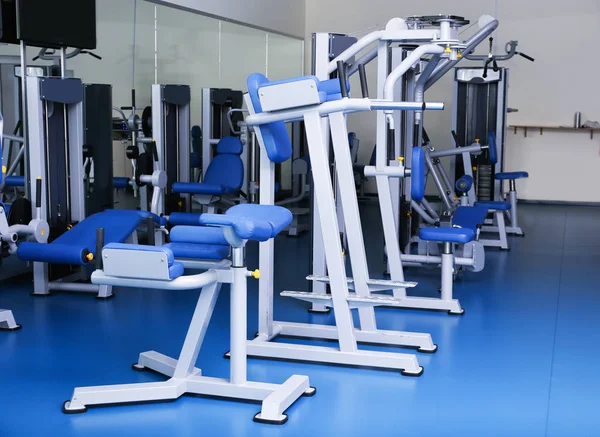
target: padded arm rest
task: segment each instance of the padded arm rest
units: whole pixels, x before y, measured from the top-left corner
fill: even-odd
[[[193,183],[177,182],[172,184],[172,190],[174,193],[185,194],[203,194],[220,195],[224,194],[227,190],[226,186],[221,185],[217,185],[202,183]]]
[[[250,217],[246,217],[230,215],[208,214],[203,214],[200,218],[200,223],[204,225],[226,227],[231,227],[232,229],[239,238],[245,240],[266,241],[272,238],[273,229],[270,223],[260,220],[256,220]]]
[[[9,176],[5,178],[5,186],[10,187],[24,187],[25,185],[25,180],[24,176]]]
[[[176,226],[182,225],[189,226],[200,226],[200,218],[202,214],[198,213],[184,213],[174,212],[169,215],[169,224]]]
[[[46,244],[27,242],[23,242],[18,247],[18,258],[24,261],[43,262],[56,264],[73,265],[85,265],[94,259],[88,259],[89,250],[76,245],[60,244]]]

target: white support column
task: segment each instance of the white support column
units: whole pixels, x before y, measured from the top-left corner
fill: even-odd
[[[318,111],[307,111],[304,116],[307,140],[313,173],[315,196],[318,207],[319,220],[325,235],[328,236],[324,240],[324,250],[328,269],[336,323],[339,333],[340,349],[345,352],[356,352],[357,348],[352,317],[347,300],[348,296],[348,288],[345,265],[343,259],[341,242],[339,238],[339,232],[331,176],[328,159],[325,152],[323,129]]]

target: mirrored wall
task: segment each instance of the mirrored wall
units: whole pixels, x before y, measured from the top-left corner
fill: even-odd
[[[74,71],[75,76],[88,83],[107,83],[113,86],[113,106],[130,106],[131,87],[136,88],[136,106],[143,107],[150,104],[152,83],[186,84],[192,87],[191,124],[201,124],[201,90],[206,87],[235,89],[246,91],[246,76],[259,71],[274,80],[303,74],[304,41],[161,5],[142,0],[99,0],[97,4],[97,48],[94,53],[103,58],[98,60],[88,55],[80,55],[68,61],[68,69]],[[19,55],[19,47],[12,45],[0,45],[0,55]],[[30,46],[27,53],[30,63],[43,64],[51,61],[32,61],[39,50]]]

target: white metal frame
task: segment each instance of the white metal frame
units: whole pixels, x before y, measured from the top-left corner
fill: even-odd
[[[7,330],[12,331],[20,329],[21,325],[17,324],[15,320],[14,316],[11,310],[0,309],[0,330]]]
[[[160,382],[113,385],[75,388],[71,399],[64,403],[63,412],[70,414],[84,413],[91,406],[139,402],[174,400],[187,393],[262,402],[262,409],[254,418],[256,422],[282,424],[287,421],[286,409],[302,396],[313,396],[317,390],[310,386],[308,376],[294,375],[281,384],[247,381],[247,277],[252,275],[244,265],[243,255],[245,240],[240,240],[240,247],[233,247],[233,266],[228,262],[206,262],[186,264],[186,267],[200,268],[212,265],[211,269],[204,273],[180,277],[170,281],[145,279],[145,266],[141,265],[139,278],[107,276],[101,271],[96,271],[92,277],[94,283],[137,287],[182,290],[202,288],[179,358],[175,359],[154,351],[140,353],[137,363],[132,366],[135,371],[149,369],[169,377],[168,381]],[[201,369],[195,367],[197,359],[215,307],[222,283],[230,283],[230,342],[231,348],[230,379],[203,376]],[[119,251],[113,251],[114,256]]]

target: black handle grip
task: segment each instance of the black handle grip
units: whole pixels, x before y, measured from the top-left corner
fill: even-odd
[[[155,225],[153,217],[149,216],[151,217],[147,217],[146,221],[147,229],[147,237],[148,245],[153,247],[156,243],[155,238]]]
[[[105,240],[105,228],[97,228],[96,231],[96,267],[99,271],[103,269],[102,250],[104,246]]]
[[[36,181],[36,208],[41,208],[42,202],[42,182],[41,178],[37,178]]]
[[[358,69],[361,87],[362,95],[363,98],[369,98],[368,84],[367,81],[366,72],[364,64],[359,64]]]
[[[340,84],[340,86],[341,94],[343,98],[347,98],[348,96],[347,82],[346,71],[346,65],[343,61],[339,60],[341,61],[337,61],[337,65],[338,77]]]
[[[456,146],[457,147],[461,147],[458,136],[454,130],[452,130],[451,133],[454,139]]]
[[[80,53],[84,53],[89,55],[93,57],[98,60],[102,60],[102,57],[90,51],[83,51]]]
[[[39,58],[39,56],[37,55],[31,59],[33,60],[31,61],[37,61]]]
[[[532,62],[535,62],[535,59],[532,57],[521,52],[517,52],[517,54],[526,59]]]
[[[430,143],[430,139],[425,129],[423,127],[422,132],[422,138],[424,143]]]
[[[484,67],[484,71],[482,76],[484,79],[487,78],[488,74],[488,69],[489,65],[492,61],[494,59],[490,58],[485,62]]]
[[[119,108],[124,111],[129,110],[133,110],[133,107],[129,106],[123,106]]]
[[[493,63],[493,70],[494,72],[498,72],[499,70],[499,68],[496,60],[494,58]]]
[[[136,96],[135,89],[133,89],[131,91],[131,95],[132,107],[133,109],[136,105]]]
[[[151,145],[153,158],[155,162],[158,162],[159,158],[158,157],[157,146],[155,141],[152,141]]]

